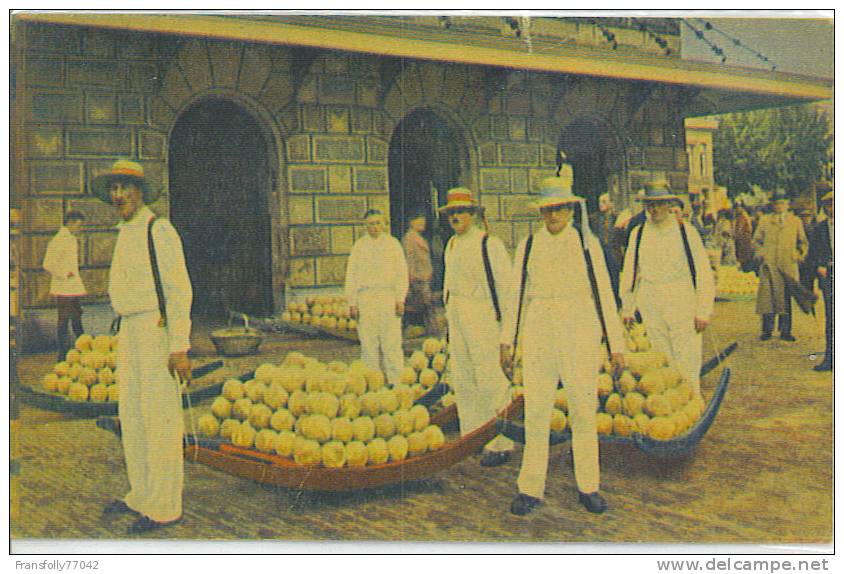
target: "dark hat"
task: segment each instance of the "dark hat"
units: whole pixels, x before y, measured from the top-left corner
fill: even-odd
[[[782,200],[789,200],[791,199],[785,190],[781,188],[777,188],[779,189],[774,190],[771,196],[770,202]]]
[[[658,179],[653,181],[646,183],[644,189],[644,194],[635,198],[639,201],[655,201],[678,200],[681,198],[673,192],[666,179]]]
[[[145,177],[143,166],[133,161],[122,159],[115,162],[111,167],[110,172],[96,177],[92,182],[91,186],[93,194],[101,200],[107,203],[111,203],[110,189],[113,183],[120,181],[126,181],[134,183],[141,189],[143,196],[143,200],[145,204],[151,203],[157,199],[159,194],[157,190],[154,190]]]

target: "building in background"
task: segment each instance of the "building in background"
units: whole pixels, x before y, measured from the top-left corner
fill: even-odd
[[[689,169],[688,174],[688,183],[687,194],[692,195],[699,195],[707,200],[708,205],[712,205],[711,195],[716,186],[713,165],[713,134],[718,128],[718,119],[713,117],[699,117],[685,119],[686,149]]]
[[[575,170],[575,191],[594,203],[606,191],[623,208],[646,180],[665,176],[680,193],[691,187],[685,118],[831,98],[832,80],[682,60],[677,19],[324,15],[123,14],[119,13],[16,13],[13,23],[13,150],[11,205],[21,210],[19,343],[30,350],[51,339],[49,277],[39,266],[47,243],[70,208],[87,215],[80,252],[83,278],[92,293],[90,312],[94,326],[108,324],[107,275],[116,235],[114,212],[90,194],[90,182],[120,156],[142,162],[148,176],[165,190],[152,210],[169,216],[181,234],[195,291],[194,315],[215,315],[232,308],[263,316],[278,312],[287,297],[342,286],[349,249],[362,232],[361,215],[372,207],[391,214],[393,235],[402,236],[408,215],[421,208],[433,213],[449,187],[462,184],[477,191],[493,232],[510,248],[536,224],[529,202],[539,180],[555,172],[559,150],[565,151]],[[710,149],[705,162],[711,175]]]

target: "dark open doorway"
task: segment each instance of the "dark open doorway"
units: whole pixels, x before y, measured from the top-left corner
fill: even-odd
[[[202,316],[222,316],[228,309],[259,315],[268,315],[273,311],[271,233],[271,223],[267,198],[269,187],[269,157],[267,140],[256,119],[237,104],[223,99],[207,99],[194,104],[179,117],[171,136],[169,150],[169,170],[171,219],[182,237],[187,265],[194,289],[193,313]]]
[[[580,118],[569,124],[561,133],[558,149],[564,151],[567,157],[567,162],[572,166],[574,174],[573,192],[577,195],[586,198],[590,213],[594,213],[597,208],[598,199],[601,194],[608,192],[616,203],[622,190],[623,157],[616,137],[606,123],[590,118]]]
[[[469,163],[466,147],[448,123],[433,111],[422,109],[410,113],[397,125],[390,143],[389,154],[390,204],[391,233],[400,239],[407,229],[409,217],[423,211],[427,216],[428,224],[425,235],[432,246],[432,258],[434,265],[434,289],[440,288],[442,283],[442,249],[452,232],[446,221],[439,222],[436,208],[445,204],[448,189],[461,185]]]

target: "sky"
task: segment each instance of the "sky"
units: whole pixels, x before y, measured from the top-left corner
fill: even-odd
[[[719,18],[693,16],[686,21],[695,28],[702,31],[705,37],[721,48],[727,58],[726,65],[770,69],[771,65],[761,60],[744,48],[735,46],[731,38],[726,37],[715,30],[720,30],[766,56],[776,65],[778,71],[830,78],[834,76],[834,23],[832,19],[804,18]],[[714,62],[720,62],[721,57],[713,53],[712,49],[698,38],[688,25],[681,24],[682,36],[682,58]],[[706,31],[703,22],[710,22],[716,29]]]

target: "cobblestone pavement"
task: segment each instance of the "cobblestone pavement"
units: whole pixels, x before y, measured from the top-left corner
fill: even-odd
[[[526,519],[508,514],[521,454],[502,467],[482,470],[474,456],[424,481],[341,495],[319,495],[258,485],[191,462],[185,464],[184,520],[172,527],[144,537],[188,540],[335,540],[520,541],[704,543],[803,543],[832,541],[833,445],[832,376],[813,372],[814,352],[823,350],[822,317],[795,316],[796,343],[758,341],[758,322],[751,302],[717,304],[712,330],[705,337],[705,357],[735,340],[740,347],[726,363],[733,371],[731,386],[715,423],[691,457],[669,460],[651,458],[630,446],[606,445],[601,450],[602,488],[611,508],[605,516],[590,515],[578,505],[567,445],[552,448],[545,503]],[[20,467],[11,530],[13,539],[125,539],[129,518],[106,522],[100,515],[103,504],[127,490],[121,447],[116,436],[96,428],[92,420],[75,419],[23,405],[19,421]],[[231,361],[210,379],[241,373],[268,359],[279,360],[287,350],[297,349],[324,359],[352,359],[358,347],[341,341],[304,340],[275,334],[263,344],[260,356]],[[52,355],[24,356],[18,363],[21,381],[33,383],[51,367]],[[210,360],[213,349],[201,331],[195,334],[195,347],[202,360]],[[720,368],[703,380],[704,394],[712,393]],[[196,406],[194,417],[209,410],[209,402]]]

